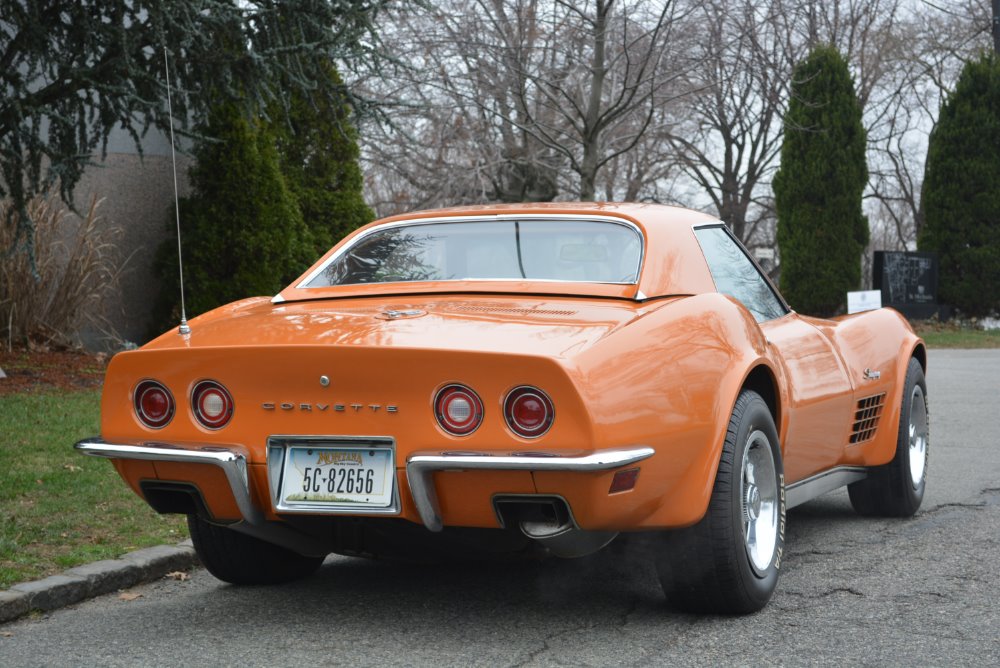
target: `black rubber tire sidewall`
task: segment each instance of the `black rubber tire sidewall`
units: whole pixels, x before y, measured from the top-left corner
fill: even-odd
[[[911,399],[915,387],[920,386],[926,411],[927,393],[926,383],[919,361],[910,359],[901,402],[900,421],[897,439],[897,453],[891,465],[893,469],[892,474],[899,477],[894,482],[898,492],[902,496],[901,505],[907,509],[912,508],[914,514],[921,504],[926,486],[929,458],[929,434],[925,454],[925,461],[921,479],[918,485],[913,484],[910,465],[909,428],[912,408]]]
[[[777,583],[784,547],[785,521],[786,511],[785,506],[782,462],[777,431],[766,403],[755,393],[749,393],[749,400],[745,407],[732,444],[734,457],[731,486],[732,540],[739,549],[738,559],[740,582],[751,607],[748,611],[762,608],[770,598]],[[743,460],[749,447],[748,437],[756,430],[761,431],[767,438],[775,468],[779,506],[778,530],[774,553],[769,566],[764,571],[762,576],[757,574],[746,551],[742,525],[742,501],[740,495]]]
[[[785,506],[782,463],[776,427],[767,405],[757,392],[744,390],[737,399],[728,423],[713,489],[705,516],[694,526],[664,532],[655,564],[668,604],[675,608],[691,612],[725,614],[745,614],[758,611],[767,604],[776,586],[784,548]],[[767,438],[774,459],[779,506],[778,533],[771,564],[759,577],[751,566],[743,535],[740,483],[748,438],[757,429]]]

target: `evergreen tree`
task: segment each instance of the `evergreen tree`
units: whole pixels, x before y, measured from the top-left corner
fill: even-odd
[[[315,259],[309,235],[295,198],[281,173],[274,138],[265,127],[247,121],[235,105],[224,104],[212,110],[203,134],[214,139],[201,142],[195,150],[196,163],[189,171],[193,194],[180,202],[187,313],[190,317],[235,300],[251,296],[275,294]],[[157,269],[162,281],[160,298],[154,313],[156,334],[179,322],[180,304],[176,238],[172,236],[161,245],[157,260]],[[174,229],[174,213],[171,209],[169,217],[170,228]]]
[[[833,47],[817,47],[794,70],[790,103],[785,117],[781,164],[773,183],[778,220],[777,239],[781,256],[781,291],[792,307],[806,314],[830,316],[842,311],[847,291],[859,288],[861,254],[869,239],[867,218],[862,214],[862,193],[868,179],[866,160],[866,133],[862,123],[862,112],[846,62]]]
[[[359,153],[355,131],[349,119],[350,107],[343,95],[339,94],[312,100],[299,92],[290,96],[287,113],[273,112],[271,129],[275,138],[282,172],[290,189],[297,199],[305,223],[310,232],[316,257],[320,256],[348,233],[372,220],[373,214],[362,197],[363,179],[358,163]],[[343,83],[332,62],[324,68],[328,90],[342,91]]]
[[[185,128],[188,120],[205,117],[208,108],[223,100],[238,106],[248,119],[276,98],[295,90],[307,95],[328,93],[322,85],[323,64],[339,58],[361,65],[376,57],[375,16],[390,0],[173,0],[169,2],[81,2],[77,0],[2,0],[0,16],[0,197],[10,196],[13,204],[1,224],[16,224],[15,246],[25,249],[33,260],[32,223],[26,203],[55,183],[66,202],[96,152],[104,151],[109,133],[120,126],[131,133],[139,147],[141,134],[151,125],[168,127],[164,78],[164,50],[170,53],[175,123]]]
[[[942,107],[938,123],[930,138],[923,194],[926,217],[918,241],[920,250],[936,251],[939,255],[939,294],[941,301],[952,305],[968,316],[995,315],[1000,309],[1000,56],[985,53],[980,59],[966,65],[953,92]]]

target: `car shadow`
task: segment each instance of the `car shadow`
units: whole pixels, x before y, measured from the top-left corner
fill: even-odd
[[[313,577],[277,586],[232,586],[217,582],[199,591],[199,607],[226,611],[233,621],[267,623],[269,619],[279,620],[283,627],[318,630],[318,625],[332,624],[345,633],[370,633],[388,620],[396,627],[432,633],[437,625],[458,626],[480,635],[499,625],[512,632],[527,625],[537,628],[600,627],[642,617],[662,623],[691,624],[696,617],[671,610],[662,592],[654,563],[660,537],[655,534],[622,534],[611,544],[596,554],[576,559],[458,560],[441,563],[416,563],[398,560],[377,560],[331,555]],[[853,511],[845,494],[835,493],[792,509],[788,515],[784,572],[796,569],[796,561],[807,570],[815,550],[846,541],[861,540],[872,531],[871,522],[887,522],[860,517]],[[769,607],[761,615],[770,616]]]
[[[685,618],[666,606],[646,539],[628,535],[595,555],[571,560],[476,561],[430,564],[331,556],[313,577],[277,586],[234,586],[212,581],[191,592],[197,599],[193,606],[206,620],[211,618],[217,632],[229,629],[238,634],[244,627],[277,624],[297,635],[320,636],[335,628],[338,636],[359,638],[382,635],[403,642],[409,633],[435,638],[442,634],[483,638],[513,634],[539,638],[568,629],[601,628],[607,631],[635,614],[646,615],[661,621]],[[198,573],[198,580],[212,578],[206,573]],[[188,620],[187,625],[198,626],[198,620]]]
[[[497,604],[541,600],[557,606],[578,604],[582,593],[590,599],[624,600],[644,594],[658,584],[652,560],[652,546],[648,537],[637,535],[623,535],[602,551],[577,559],[540,558],[452,561],[441,563],[416,563],[400,560],[373,560],[332,556],[309,582],[309,587],[335,588],[341,596],[371,597],[374,593],[386,599],[420,596],[427,605],[436,600],[447,601],[449,606],[458,598],[472,597],[481,601],[490,600]]]

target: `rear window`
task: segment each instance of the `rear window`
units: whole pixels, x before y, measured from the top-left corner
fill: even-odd
[[[589,220],[529,220],[413,223],[374,229],[339,251],[301,286],[308,288],[372,283],[461,280],[534,280],[628,284],[637,282],[642,256],[642,238],[638,230],[625,223]]]

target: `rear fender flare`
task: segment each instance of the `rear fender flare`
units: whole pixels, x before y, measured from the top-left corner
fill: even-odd
[[[899,346],[892,390],[887,398],[886,407],[879,429],[880,437],[867,458],[867,465],[883,465],[891,461],[895,455],[900,418],[909,360],[913,358],[917,359],[926,375],[927,371],[927,353],[925,343],[913,331],[908,321],[893,309],[887,308],[881,310],[897,317],[902,332]]]
[[[917,359],[926,375],[927,371],[926,350],[922,340],[918,339],[916,343],[904,341],[900,351],[900,363],[897,367],[892,395],[887,403],[887,412],[883,416],[884,421],[880,426],[881,433],[891,435],[880,439],[875,450],[871,455],[870,463],[874,465],[881,465],[889,463],[895,456],[897,443],[895,437],[898,433],[902,402],[906,398],[902,396],[905,388],[908,363],[911,358]]]
[[[691,524],[699,521],[707,511],[718,470],[729,422],[738,399],[743,390],[748,388],[771,395],[762,397],[768,404],[775,422],[783,449],[788,417],[782,407],[787,405],[787,390],[780,364],[771,358],[771,350],[752,315],[741,305],[730,298],[717,296],[728,301],[739,317],[726,319],[729,323],[741,325],[731,327],[729,331],[731,345],[742,350],[743,354],[734,358],[727,369],[722,370],[719,381],[713,429],[699,467],[692,469],[688,474],[700,477],[700,481],[689,481],[689,495],[685,497],[694,512]]]
[[[787,398],[784,386],[778,382],[778,375],[769,359],[762,357],[756,359],[744,369],[742,374],[729,376],[739,382],[726,382],[724,391],[727,400],[721,404],[730,407],[726,415],[719,415],[711,447],[711,459],[712,465],[707,487],[707,492],[702,500],[704,505],[701,515],[707,510],[717,474],[729,422],[739,398],[743,391],[748,389],[757,392],[769,407],[776,429],[779,434],[779,448],[784,456],[784,435],[787,424],[787,417],[781,407]]]

